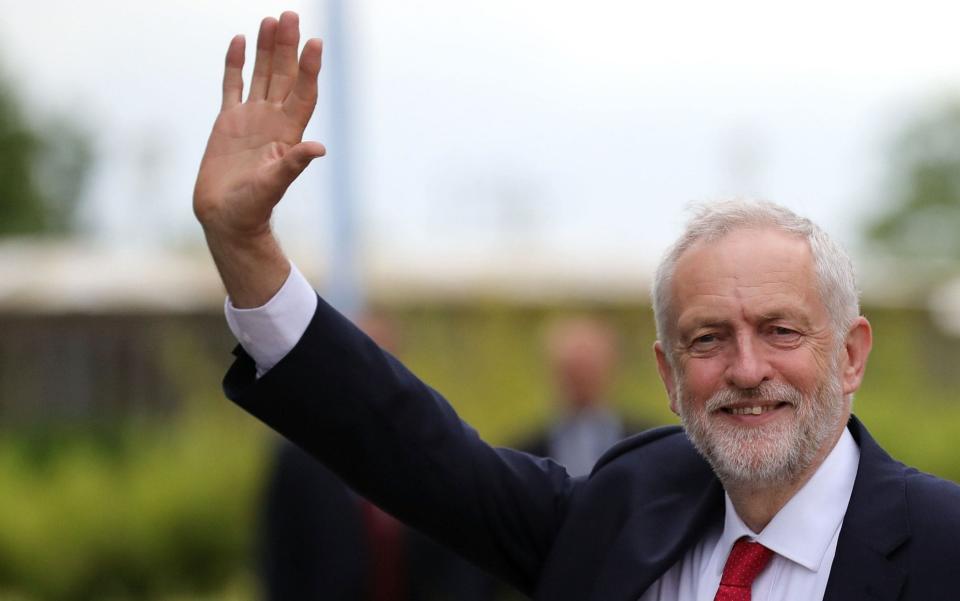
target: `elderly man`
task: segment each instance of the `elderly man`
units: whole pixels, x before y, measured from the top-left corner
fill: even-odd
[[[223,104],[200,168],[193,204],[229,295],[228,320],[243,345],[224,382],[227,396],[323,461],[362,494],[540,600],[753,600],[951,599],[960,552],[960,487],[905,467],[890,458],[850,413],[851,397],[861,383],[871,344],[871,325],[859,314],[852,270],[847,256],[810,222],[773,205],[726,204],[702,209],[659,267],[654,299],[659,338],[654,354],[671,403],[684,425],[653,430],[619,443],[601,458],[587,478],[572,478],[557,463],[486,445],[441,397],[319,299],[279,249],[268,225],[271,211],[289,184],[324,147],[300,139],[316,101],[321,44],[310,39],[297,61],[298,25],[295,13],[262,22],[249,96],[242,102],[243,38],[234,38],[227,53]]]

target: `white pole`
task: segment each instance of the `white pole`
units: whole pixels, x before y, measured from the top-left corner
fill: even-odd
[[[353,163],[354,159],[351,128],[350,71],[347,17],[343,0],[327,0],[328,24],[324,47],[324,66],[328,79],[329,129],[326,136],[329,150],[327,159],[330,165],[331,223],[332,227],[329,271],[325,298],[340,311],[354,319],[363,308],[364,298],[361,282],[358,255],[356,212],[358,202],[355,193]]]

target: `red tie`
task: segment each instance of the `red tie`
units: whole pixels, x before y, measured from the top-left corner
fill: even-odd
[[[751,589],[753,581],[767,565],[773,554],[771,550],[758,543],[750,542],[745,538],[740,538],[734,545],[725,564],[719,588],[715,597],[715,601],[751,601]]]

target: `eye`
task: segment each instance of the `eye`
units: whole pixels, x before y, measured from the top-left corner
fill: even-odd
[[[801,337],[801,333],[789,327],[781,325],[771,325],[768,330],[769,335],[777,342],[782,343],[790,343],[798,341]]]
[[[707,351],[714,348],[719,344],[720,338],[716,333],[705,333],[693,338],[690,344],[690,349],[695,352],[700,352]]]

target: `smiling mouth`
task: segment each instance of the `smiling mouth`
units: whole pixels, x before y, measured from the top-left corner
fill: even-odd
[[[721,411],[733,415],[760,415],[774,410],[786,405],[788,403],[782,402],[779,403],[747,406],[727,407],[722,408]]]

